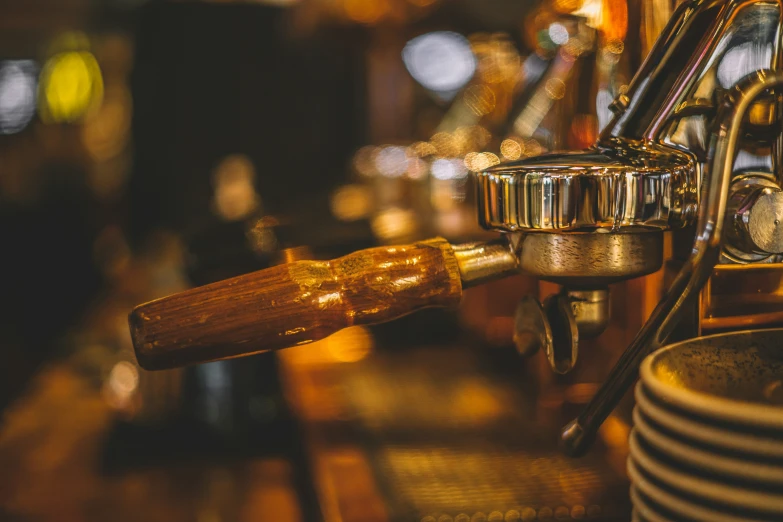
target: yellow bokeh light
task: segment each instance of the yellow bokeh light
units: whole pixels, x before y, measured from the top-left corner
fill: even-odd
[[[488,114],[494,110],[496,105],[496,97],[494,91],[488,86],[479,84],[471,87],[466,90],[463,96],[465,104],[478,116],[482,116]]]
[[[415,213],[411,210],[392,207],[382,211],[372,219],[371,226],[373,233],[379,238],[383,240],[397,240],[411,235],[416,231],[417,223]]]
[[[471,36],[471,44],[474,53],[478,59],[478,69],[479,75],[483,82],[493,84],[509,81],[513,83],[519,71],[520,57],[514,45],[506,33],[498,33],[490,35],[479,33]]]
[[[354,184],[341,187],[331,196],[331,209],[334,216],[343,221],[355,221],[366,217],[371,213],[373,206],[373,199],[370,187],[363,185]]]
[[[454,133],[455,144],[459,150],[457,155],[461,156],[473,151],[479,150],[486,146],[491,138],[491,134],[483,127],[477,126],[459,127]]]
[[[428,142],[416,142],[409,146],[409,151],[414,154],[420,157],[432,156],[437,154],[437,150],[434,145]]]
[[[627,424],[615,416],[611,416],[606,419],[600,429],[599,433],[604,443],[611,448],[616,448],[623,449],[627,448],[627,444],[630,428]]]
[[[42,120],[47,123],[58,122],[74,122],[82,119],[92,110],[99,106],[103,97],[103,80],[98,62],[91,53],[84,51],[69,51],[56,54],[46,62],[41,73],[39,103],[39,109]]]
[[[374,345],[374,340],[367,328],[359,326],[347,328],[337,332],[326,339],[327,352],[338,362],[357,362],[365,358],[371,351]]]
[[[471,152],[464,156],[464,163],[466,167],[469,171],[474,171],[474,167],[476,160],[479,155],[479,153],[475,152]]]
[[[525,156],[536,156],[547,151],[538,141],[533,138],[529,138],[524,140],[523,150]]]
[[[473,172],[480,172],[492,166],[499,164],[500,160],[496,154],[486,152],[473,155],[472,154],[466,155],[465,161],[466,167]]]
[[[459,155],[459,144],[457,139],[452,134],[445,132],[439,132],[431,137],[431,143],[436,150],[438,156],[445,157],[454,157]]]
[[[507,139],[502,142],[500,147],[500,151],[504,158],[510,160],[514,160],[519,159],[523,151],[522,145],[517,141],[513,139]]]

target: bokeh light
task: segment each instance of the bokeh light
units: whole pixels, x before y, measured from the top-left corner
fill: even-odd
[[[416,156],[412,156],[414,157],[409,157],[408,162],[406,176],[410,179],[415,180],[419,180],[424,179],[427,175],[429,171],[429,167],[426,161],[423,160]]]
[[[374,165],[378,172],[385,177],[394,178],[400,177],[407,171],[408,165],[408,156],[404,147],[398,146],[384,146],[377,151],[374,160]]]
[[[470,171],[477,172],[483,171],[492,166],[499,164],[500,160],[498,156],[492,153],[486,152],[482,153],[468,154],[465,158],[465,165]]]
[[[521,59],[515,45],[507,33],[495,33],[491,34],[479,33],[471,37],[472,49],[478,61],[477,67],[479,76],[482,82],[490,84],[516,83],[519,76]]]
[[[476,59],[466,38],[457,33],[446,31],[440,31],[425,34],[410,40],[403,49],[403,60],[407,69],[415,80],[428,89],[444,95],[453,94],[467,84],[476,71]],[[366,3],[373,3],[366,0],[360,0]]]
[[[0,134],[11,134],[16,133],[24,129],[34,116],[36,103],[37,69],[35,62],[28,60],[10,60],[0,62]]]
[[[390,8],[388,0],[343,0],[343,7],[346,14],[351,20],[364,24],[372,24],[379,21],[388,13]]]
[[[376,175],[377,171],[375,167],[375,157],[378,151],[376,147],[372,146],[366,146],[361,148],[354,154],[353,161],[353,165],[356,171],[362,176],[371,177]]]
[[[563,45],[567,43],[569,39],[569,32],[563,24],[556,22],[549,25],[548,34],[553,43],[559,45]]]
[[[48,123],[76,122],[82,119],[92,110],[99,106],[103,97],[103,81],[101,71],[97,61],[93,55],[86,51],[68,51],[55,54],[45,64],[41,73],[39,101],[39,109],[42,120]]]
[[[462,142],[466,142],[462,146],[462,153],[466,153],[470,151],[476,151],[481,149],[487,145],[492,138],[491,133],[485,128],[478,125],[458,128],[454,133],[456,138]]]
[[[428,142],[417,142],[410,145],[409,150],[414,154],[421,157],[433,156],[437,154],[437,150],[435,146]]]
[[[565,83],[559,78],[555,77],[548,79],[545,85],[545,90],[547,94],[551,99],[556,100],[562,99],[564,97],[566,89]]]
[[[130,93],[125,88],[118,88],[106,93],[106,98],[98,111],[87,119],[82,130],[82,135],[85,147],[92,157],[98,161],[105,161],[117,155],[126,146],[129,137],[132,106]]]
[[[335,361],[346,363],[357,362],[365,358],[372,350],[374,346],[374,340],[367,328],[359,326],[355,326],[341,330],[330,336],[326,340],[326,348]]]
[[[488,114],[494,110],[496,105],[496,97],[494,92],[490,87],[480,84],[471,87],[466,90],[463,96],[465,104],[478,116],[482,116]]]
[[[510,160],[514,160],[519,159],[523,151],[522,144],[518,141],[514,139],[510,138],[505,140],[501,143],[500,150],[502,156],[506,159]]]
[[[546,152],[546,148],[539,143],[536,139],[532,138],[524,139],[523,146],[523,156],[527,157],[536,156],[542,154]]]
[[[432,136],[431,143],[437,151],[437,155],[441,157],[453,157],[459,155],[460,151],[459,144],[455,136],[447,132],[439,132]]]
[[[139,384],[139,373],[137,367],[126,361],[120,361],[115,364],[111,370],[108,379],[104,382],[103,392],[104,398],[111,407],[118,409],[124,409],[129,406]]]
[[[341,187],[334,192],[330,200],[332,214],[337,218],[343,221],[355,221],[367,217],[371,212],[373,208],[373,195],[370,187],[364,185],[354,184]]]
[[[214,207],[217,214],[226,221],[236,221],[248,216],[260,206],[260,199],[254,187],[255,169],[250,159],[244,155],[230,155],[222,160],[215,169],[213,174],[214,194]]]
[[[259,219],[248,221],[246,231],[246,237],[248,244],[253,251],[261,255],[268,255],[277,250],[279,245],[276,233],[275,228],[279,223],[273,216],[265,216]]]
[[[412,234],[416,231],[416,215],[412,210],[395,207],[391,207],[380,212],[375,216],[371,222],[371,227],[374,234],[379,238],[383,240],[398,240],[406,237]]]
[[[455,180],[467,178],[468,170],[461,159],[445,159],[441,158],[434,161],[431,166],[431,173],[434,178],[440,180]]]

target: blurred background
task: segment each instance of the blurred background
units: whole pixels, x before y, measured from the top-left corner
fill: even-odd
[[[0,0],[0,467],[0,519],[15,521],[362,521],[471,522],[533,520],[629,520],[625,463],[628,418],[621,411],[606,422],[597,449],[584,459],[569,461],[556,450],[557,429],[584,404],[656,302],[661,274],[619,284],[612,290],[614,326],[584,348],[576,372],[555,377],[541,357],[526,361],[517,356],[511,339],[515,304],[526,292],[546,296],[558,287],[521,276],[467,291],[460,310],[421,312],[390,325],[351,328],[312,345],[238,360],[156,373],[140,371],[132,354],[126,316],[134,305],[196,285],[298,259],[330,258],[375,245],[400,243],[439,235],[458,242],[492,237],[477,226],[470,174],[498,163],[554,150],[588,147],[611,116],[607,105],[625,88],[675,7],[672,0],[261,0],[250,1]]]

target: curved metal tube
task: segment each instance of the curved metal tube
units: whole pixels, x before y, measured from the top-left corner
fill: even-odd
[[[742,121],[754,99],[767,89],[783,85],[783,75],[765,71],[758,71],[735,86],[720,105],[710,145],[708,177],[702,187],[703,191],[692,254],[650,317],[621,357],[600,389],[578,417],[565,426],[561,434],[561,442],[567,455],[578,456],[584,454],[594,440],[598,429],[636,379],[640,363],[650,352],[662,346],[681,318],[689,303],[695,299],[710,276],[720,256],[723,236],[722,231],[724,223],[734,159],[737,149]]]

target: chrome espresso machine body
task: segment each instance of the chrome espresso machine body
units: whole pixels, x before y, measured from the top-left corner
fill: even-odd
[[[309,343],[348,326],[385,322],[423,307],[455,305],[464,288],[521,271],[563,287],[542,303],[530,295],[516,309],[514,342],[525,357],[543,348],[554,371],[565,374],[575,364],[580,340],[598,336],[609,323],[609,284],[654,273],[664,265],[664,232],[671,231],[673,254],[666,262],[668,287],[660,302],[583,413],[563,430],[562,441],[567,453],[577,456],[587,450],[598,428],[634,381],[641,359],[668,340],[697,336],[703,331],[783,323],[783,299],[778,294],[783,268],[783,193],[781,189],[781,97],[783,46],[783,7],[779,1],[708,0],[682,3],[627,89],[611,104],[614,116],[588,151],[547,154],[489,168],[477,176],[478,216],[483,227],[498,231],[502,238],[489,243],[452,245],[440,238],[407,246],[375,248],[330,261],[298,261],[170,296],[136,307],[129,319],[138,361],[146,369],[163,369]],[[726,307],[727,294],[734,302]]]

